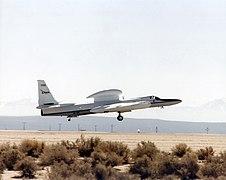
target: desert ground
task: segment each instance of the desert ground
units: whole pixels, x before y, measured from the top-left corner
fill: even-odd
[[[218,153],[222,151],[226,151],[226,135],[206,134],[171,134],[149,133],[121,133],[89,132],[81,132],[47,131],[15,131],[5,130],[0,132],[0,144],[8,142],[11,144],[15,143],[18,144],[25,139],[33,139],[45,142],[48,144],[55,143],[65,140],[74,141],[82,135],[86,138],[94,137],[98,137],[106,141],[116,141],[121,142],[127,144],[130,149],[135,148],[138,142],[144,141],[149,141],[154,142],[157,147],[161,150],[166,151],[170,151],[172,147],[180,143],[185,143],[189,146],[194,150],[207,147],[208,146],[212,146],[214,150]],[[13,171],[5,171],[2,177],[3,180],[14,179],[13,177],[18,176],[19,172]],[[46,170],[42,170],[36,175],[36,179],[46,179]]]
[[[112,133],[106,132],[108,133],[102,132],[81,132],[47,131],[14,131],[7,130],[3,131],[0,131],[0,144],[6,142],[19,144],[23,139],[33,139],[46,142],[47,143],[56,143],[65,140],[74,141],[82,135],[86,138],[94,137],[98,137],[106,141],[116,141],[124,143],[128,145],[128,147],[132,149],[136,147],[137,143],[144,141],[149,141],[154,142],[157,147],[161,150],[166,151],[170,151],[172,147],[180,143],[185,143],[189,146],[194,150],[207,147],[208,146],[212,146],[214,150],[218,153],[222,151],[226,151],[226,135],[206,134],[171,134],[149,133]]]

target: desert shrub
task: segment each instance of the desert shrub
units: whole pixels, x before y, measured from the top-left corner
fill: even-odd
[[[101,164],[97,164],[95,167],[95,174],[97,179],[101,179],[103,180],[109,178],[110,175],[111,177],[112,172],[112,168],[110,167],[106,167],[105,165]]]
[[[176,162],[173,157],[165,153],[159,153],[152,159],[149,157],[145,155],[136,159],[136,161],[131,165],[130,172],[133,174],[139,174],[141,178],[142,179],[146,178],[157,179],[161,179],[166,176],[176,174],[177,170],[177,166]]]
[[[93,165],[95,166],[97,164],[102,164],[106,166],[112,166],[112,167],[117,165],[121,165],[123,162],[123,158],[119,156],[114,152],[104,152],[98,149],[99,150],[95,150],[92,154],[91,156],[93,159]]]
[[[43,151],[45,145],[44,142],[40,142],[36,140],[32,140],[27,139],[23,140],[19,146],[19,150],[23,152],[23,154],[24,152],[26,156],[36,157],[36,158],[40,156],[40,155]]]
[[[98,144],[91,156],[93,159],[93,165],[100,164],[100,163],[105,165],[114,167],[112,166],[120,165],[124,163],[128,163],[129,159],[129,155],[130,151],[127,145],[125,145],[119,142],[112,142],[108,141],[106,142],[102,142]]]
[[[21,172],[21,177],[30,178],[30,179],[35,177],[35,174],[38,169],[37,165],[34,160],[30,157],[25,157],[24,159],[16,163],[15,167],[13,168],[16,170],[22,171]]]
[[[130,172],[130,173],[135,174],[139,174],[141,179],[144,179],[150,177],[149,165],[152,164],[152,160],[146,155],[142,155],[144,156],[137,158],[135,163],[131,165]]]
[[[2,161],[7,169],[9,170],[13,170],[15,164],[19,161],[24,158],[24,154],[17,149],[10,149],[6,151],[3,151],[1,154]]]
[[[169,175],[173,175],[176,174],[177,168],[178,159],[173,157],[173,156],[170,155],[165,153],[162,153],[157,155],[154,161],[156,162],[157,167],[155,173],[156,174],[155,177],[162,178]]]
[[[108,180],[123,179],[127,180],[138,179],[136,176],[130,175],[127,173],[121,173],[109,166],[108,167],[102,164],[98,164],[94,167],[93,168],[91,162],[88,158],[84,160],[78,159],[71,164],[66,164],[65,162],[61,161],[60,163],[56,162],[51,166],[51,170],[48,173],[48,178],[51,180],[65,180],[63,179],[72,180],[77,179],[81,180],[86,179],[93,179]]]
[[[216,179],[219,180],[225,180],[226,178],[226,176],[220,176]],[[209,178],[207,179],[209,180]],[[214,178],[213,180],[215,180]]]
[[[206,149],[202,149],[202,148],[197,151],[196,153],[198,157],[199,160],[207,160],[211,158],[213,156],[214,156],[215,151],[214,151],[212,147],[211,146],[209,147],[204,148]]]
[[[221,152],[218,156],[214,156],[209,159],[204,164],[204,166],[202,166],[200,172],[201,170],[201,174],[205,177],[209,177],[208,178],[210,177],[217,178],[221,176],[226,176],[226,152]]]
[[[140,157],[143,157],[145,155],[153,160],[156,155],[160,152],[159,149],[158,150],[154,143],[147,141],[149,142],[142,141],[140,144],[139,142],[137,146],[132,152],[132,156],[134,160],[135,160]]]
[[[186,153],[182,158],[177,164],[177,175],[182,179],[193,179],[197,178],[197,172],[199,171],[199,167],[197,162],[197,158],[196,154],[192,153]]]
[[[52,145],[46,146],[43,151],[42,155],[40,157],[40,161],[42,165],[47,165],[45,166],[51,165],[55,162],[53,161],[59,162],[63,161],[68,164],[73,163],[73,162],[78,156],[78,152],[75,150],[67,150],[65,146],[58,144],[54,144]]]
[[[115,179],[120,180],[120,179],[123,180],[133,180],[138,179],[138,177],[133,175],[131,175],[127,173],[122,173],[117,171],[113,168],[109,166],[106,166],[102,164],[97,164],[94,168],[94,174],[95,172],[96,179],[101,180],[117,180]]]
[[[212,163],[204,163],[206,164],[202,167],[201,168],[201,172],[204,177],[209,177],[207,178],[212,177],[217,178],[220,172],[220,166],[219,168],[218,164]]]
[[[177,145],[170,150],[172,150],[172,154],[178,157],[183,157],[187,152],[191,152],[191,148],[186,145],[188,144],[182,143],[181,143]]]
[[[69,150],[70,148],[70,150],[73,149],[78,149],[78,148],[75,142],[70,141],[66,140],[68,141],[62,140],[60,144],[63,146],[67,147],[65,148]]]
[[[76,159],[72,164],[68,164],[63,161],[59,162],[55,162],[51,167],[51,171],[48,174],[48,178],[51,180],[76,179],[94,179],[95,177],[92,169],[91,162],[87,161],[80,160]]]
[[[4,164],[2,159],[0,157],[0,174],[2,174],[5,168],[5,164]]]
[[[180,179],[175,175],[167,175],[162,178],[160,179],[165,180],[171,180]]]
[[[174,156],[164,153],[159,153],[152,159],[146,155],[143,156],[136,159],[136,161],[131,165],[130,172],[133,174],[139,174],[141,179],[149,178],[152,179],[162,179],[167,177],[167,175],[170,180],[170,177],[175,177],[183,179],[193,179],[197,177],[197,173],[199,169],[199,167],[197,163],[197,159],[196,155],[188,153],[180,159]]]
[[[102,151],[107,152],[113,152],[118,156],[122,158],[123,162],[123,163],[127,163],[129,162],[130,154],[130,150],[127,145],[124,144],[120,142],[114,142],[106,141],[108,142],[103,142],[98,145],[98,146]]]
[[[221,162],[226,163],[226,151],[222,152],[221,151],[220,156]]]
[[[10,145],[11,144],[7,142],[7,143],[0,144],[0,158],[3,153],[8,151],[12,149],[18,149],[18,146],[16,144]]]
[[[95,138],[91,137],[92,138],[85,139],[83,135],[81,135],[81,138],[76,140],[76,145],[78,149],[78,151],[81,157],[90,157],[92,152],[93,152],[95,147],[97,147],[97,145],[101,142],[100,138],[96,137]]]
[[[4,143],[0,144],[0,152],[3,151],[5,151],[11,149],[18,149],[18,147],[15,143],[12,145],[11,146],[9,142]]]
[[[4,144],[0,144],[0,155],[5,151],[7,151],[11,149],[11,147],[9,143],[2,143]]]

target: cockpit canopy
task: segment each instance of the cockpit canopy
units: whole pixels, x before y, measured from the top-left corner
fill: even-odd
[[[159,97],[155,96],[150,96],[150,99],[155,100],[161,100]]]
[[[159,97],[155,96],[145,96],[147,97],[142,97],[139,99],[144,100],[154,100],[152,101],[157,100],[161,100]]]

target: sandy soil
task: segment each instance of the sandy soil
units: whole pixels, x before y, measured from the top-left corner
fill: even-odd
[[[78,138],[83,134],[85,138],[94,137],[99,137],[103,140],[110,141],[117,141],[122,142],[128,145],[128,147],[132,149],[136,147],[137,143],[144,141],[149,141],[154,142],[159,149],[166,151],[170,151],[172,147],[180,143],[185,143],[189,146],[194,150],[195,150],[209,146],[212,146],[214,150],[218,153],[222,151],[226,151],[226,135],[201,134],[166,134],[144,133],[112,133],[90,132],[74,132],[52,131],[12,131],[6,130],[8,131],[0,131],[0,144],[6,142],[19,144],[23,139],[33,139],[46,142],[47,143],[56,143],[62,141],[60,140],[65,140],[74,141]]]

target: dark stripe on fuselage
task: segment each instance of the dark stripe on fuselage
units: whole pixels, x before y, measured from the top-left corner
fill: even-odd
[[[182,101],[178,99],[160,99],[161,101],[168,102],[178,102],[178,103]]]
[[[78,116],[92,114],[96,114],[92,112],[91,113],[89,108],[89,110],[72,111],[61,112],[55,113],[50,113],[44,114],[42,110],[41,113],[41,115],[44,116],[70,116],[74,117]]]
[[[175,103],[176,104],[181,102],[181,100],[177,99],[162,99],[155,101],[155,100],[152,102],[150,103],[153,105],[158,105],[156,106],[160,105],[161,107],[161,104],[170,103]],[[167,106],[166,104],[165,106]]]

